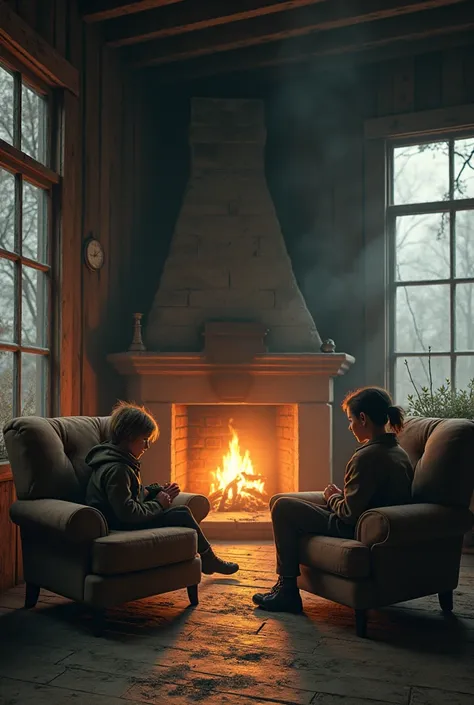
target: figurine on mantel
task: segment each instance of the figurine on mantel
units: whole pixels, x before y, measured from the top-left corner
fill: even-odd
[[[147,351],[142,339],[141,320],[144,314],[140,313],[133,313],[134,321],[134,326],[133,339],[131,344],[128,351]]]
[[[330,339],[325,339],[327,340],[324,340],[320,347],[321,352],[326,353],[334,353],[336,349],[336,346],[334,340]]]

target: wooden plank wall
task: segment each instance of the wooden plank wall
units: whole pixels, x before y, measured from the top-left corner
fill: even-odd
[[[81,93],[79,98],[65,93],[64,184],[62,218],[62,293],[65,303],[65,314],[62,321],[60,405],[62,413],[68,415],[106,413],[121,391],[120,380],[108,368],[105,358],[107,353],[128,346],[132,332],[131,320],[122,321],[120,313],[126,308],[129,273],[129,246],[132,231],[131,196],[134,181],[132,177],[133,134],[139,133],[135,126],[135,104],[128,92],[135,84],[121,65],[116,53],[102,47],[98,26],[82,24],[76,3],[65,0],[8,0],[13,10],[81,71]],[[0,591],[14,584],[21,576],[21,567],[17,555],[19,543],[15,528],[9,521],[8,508],[14,497],[14,487],[9,472],[0,475]],[[100,239],[105,249],[105,265],[99,273],[90,272],[82,262],[83,241],[91,235]]]

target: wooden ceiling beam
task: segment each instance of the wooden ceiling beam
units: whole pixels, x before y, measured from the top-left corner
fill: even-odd
[[[333,0],[298,10],[260,18],[221,27],[216,27],[189,34],[130,47],[127,51],[127,57],[133,65],[139,67],[164,64],[274,42],[293,38],[299,42],[307,35],[316,33],[323,38],[328,32],[357,25],[376,22],[403,15],[427,17],[443,9],[455,10],[446,6],[460,6],[470,4],[468,0],[354,0],[350,3],[345,0]],[[357,33],[362,31],[359,27],[355,27]]]
[[[114,47],[125,46],[155,39],[160,39],[240,21],[301,8],[328,0],[208,0],[204,2],[187,3],[178,6],[166,7],[130,17],[124,17],[113,20],[105,26],[104,38],[108,45]]]
[[[320,68],[336,59],[350,67],[361,55],[389,50],[391,45],[402,47],[411,47],[411,53],[415,53],[412,48],[424,44],[427,48],[448,34],[447,41],[450,45],[457,43],[456,35],[461,35],[458,44],[472,43],[472,31],[474,27],[474,5],[466,1],[465,7],[459,9],[449,21],[446,12],[437,11],[429,14],[422,13],[390,20],[371,23],[370,27],[349,27],[302,39],[293,39],[254,47],[245,51],[233,51],[214,56],[207,56],[162,67],[154,73],[156,80],[165,83],[188,81],[210,76],[242,72],[270,67],[278,67],[301,63],[317,64]]]
[[[124,17],[129,18],[137,13],[140,13],[183,1],[181,0],[83,0],[80,5],[80,9],[82,17],[85,21],[90,23],[101,22],[115,18]]]

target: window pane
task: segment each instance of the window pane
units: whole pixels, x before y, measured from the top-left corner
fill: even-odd
[[[474,198],[474,138],[459,140],[454,141],[454,198]]]
[[[23,416],[34,415],[45,415],[47,406],[47,375],[48,371],[47,360],[44,356],[26,353],[22,353],[21,384],[21,413]]]
[[[23,180],[22,247],[22,255],[31,259],[46,263],[48,254],[47,251],[47,193],[42,189],[38,188]]]
[[[456,337],[455,345],[455,349],[459,351],[469,351],[474,350],[474,283],[468,283],[464,284],[457,284],[455,292]]]
[[[460,211],[455,214],[455,230],[456,260],[455,267],[456,277],[461,278],[470,278],[474,277],[474,211]]]
[[[401,204],[431,202],[444,200],[449,197],[449,153],[448,142],[437,142],[424,144],[395,148],[393,154],[393,203]]]
[[[15,179],[14,175],[0,167],[0,248],[11,251],[14,251],[15,227]]]
[[[47,278],[45,273],[23,265],[22,273],[22,345],[38,346],[43,347],[47,347],[46,332],[48,304],[47,297]]]
[[[450,249],[449,214],[436,214],[412,215],[398,217],[396,221],[395,266],[395,277],[397,281],[447,279],[450,275]]]
[[[13,392],[14,384],[13,363],[14,353],[0,350],[0,460],[4,460],[7,456],[4,444],[2,430],[4,426],[13,416]]]
[[[472,379],[474,379],[474,356],[461,356],[456,359],[456,389],[467,389],[467,386]]]
[[[395,399],[398,404],[406,406],[408,395],[416,394],[413,386],[410,380],[409,374],[405,364],[405,360],[401,357],[396,359],[395,374]],[[430,383],[429,376],[428,356],[425,356],[407,358],[409,370],[415,384],[419,391],[422,387],[429,387]],[[431,372],[433,388],[434,390],[446,382],[450,377],[450,357],[431,357]]]
[[[0,258],[0,339],[4,342],[15,342],[16,335],[15,334],[15,263],[6,259]]]
[[[0,138],[13,145],[14,135],[14,80],[12,75],[2,67],[0,65]]]
[[[450,350],[450,285],[427,285],[425,286],[403,286],[397,287],[395,304],[396,310],[395,352],[428,352],[429,346],[435,353]]]
[[[46,100],[23,83],[22,89],[21,124],[21,149],[31,157],[45,164],[46,160],[47,110],[47,105]]]

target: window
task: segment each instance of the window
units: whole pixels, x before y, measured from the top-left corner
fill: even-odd
[[[53,189],[60,177],[48,168],[52,157],[50,146],[51,98],[47,91],[10,66],[0,64],[0,461],[7,459],[1,431],[4,424],[15,415],[50,414],[51,327],[52,255],[52,205]]]
[[[456,388],[465,388],[469,380],[474,378],[474,134],[433,141],[392,144],[390,158],[391,187],[387,212],[390,249],[389,258],[390,289],[389,306],[389,347],[391,354],[391,382],[397,401],[403,404],[413,390],[405,364],[405,359],[417,386],[429,386],[428,362],[430,355],[433,387],[438,387],[449,378]]]

